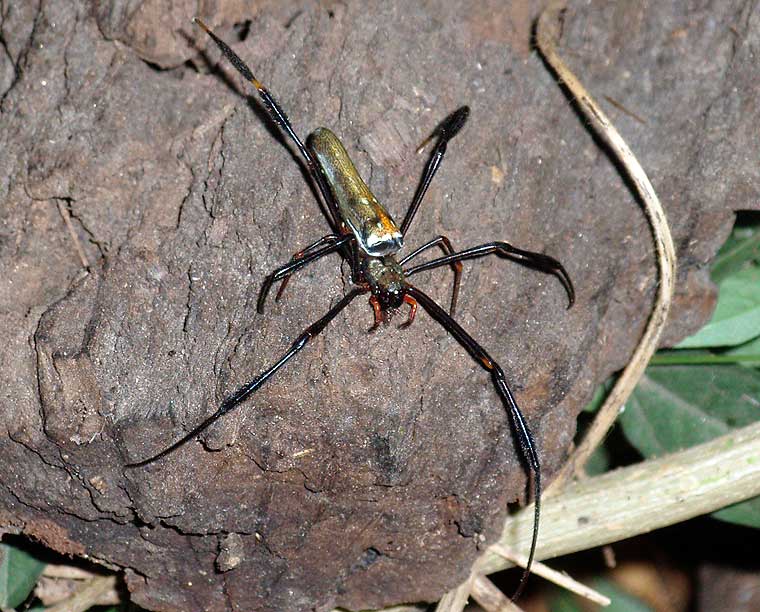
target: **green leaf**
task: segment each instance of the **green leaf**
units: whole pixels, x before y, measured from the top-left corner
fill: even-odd
[[[760,371],[740,366],[655,366],[648,368],[629,401],[619,421],[625,436],[644,457],[651,457],[673,452],[702,443],[735,429],[748,425],[760,419]],[[713,516],[760,528],[760,499],[756,498],[723,510]]]
[[[737,366],[656,366],[647,369],[620,418],[620,423],[627,438],[646,457],[656,456],[693,446],[752,423],[760,419],[760,375],[757,371]]]
[[[38,578],[46,564],[38,560],[24,551],[0,542],[0,608],[15,608],[24,602],[32,591]]]
[[[590,586],[611,599],[610,606],[598,609],[608,612],[652,612],[652,609],[639,599],[619,587],[608,578],[598,577],[592,580]],[[582,612],[588,608],[584,600],[568,591],[555,588],[554,593],[550,598],[548,608],[553,612]]]
[[[760,338],[731,349],[699,350],[676,349],[672,350],[659,350],[650,361],[649,366],[676,365],[715,365],[738,364],[745,366],[753,366],[760,365]]]
[[[720,251],[712,265],[711,276],[714,282],[719,283],[739,270],[749,262],[760,260],[760,227],[753,225],[745,227],[736,227]]]
[[[710,322],[695,334],[681,342],[676,348],[702,348],[740,345],[760,336],[760,268],[753,267],[742,270],[724,280],[720,285],[717,307]]]
[[[713,513],[712,516],[726,522],[755,528],[760,527],[760,496],[752,499],[730,506]]]
[[[596,448],[589,458],[584,468],[587,475],[592,476],[599,475],[609,471],[612,464],[612,460],[610,450],[606,444],[602,444]]]
[[[610,598],[611,602],[610,606],[602,608],[605,612],[652,612],[652,609],[641,600],[619,587],[611,581],[605,578],[598,578],[592,581],[591,587]]]
[[[565,590],[555,589],[555,593],[549,598],[549,609],[553,612],[583,612],[583,609],[575,595]]]
[[[583,411],[587,413],[595,413],[602,405],[613,383],[613,379],[609,379],[596,387],[593,395],[588,404],[584,407]]]
[[[745,365],[760,365],[760,336],[751,341],[727,350],[722,354],[734,358],[738,358]]]

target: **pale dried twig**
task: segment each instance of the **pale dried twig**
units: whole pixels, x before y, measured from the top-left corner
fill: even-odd
[[[471,574],[467,580],[454,589],[446,593],[438,603],[435,612],[462,612],[466,606],[469,595],[472,589],[472,585],[474,578],[474,574]]]
[[[57,207],[66,227],[81,263],[85,270],[89,271],[91,267],[83,247],[80,242],[79,237],[75,229],[71,220],[71,216],[67,206],[63,202],[61,199],[57,199]]]
[[[521,608],[519,607],[509,599],[484,575],[479,575],[472,581],[472,598],[487,612],[520,612]]]
[[[555,570],[540,562],[534,562],[532,568],[532,573],[552,582],[576,594],[602,606],[610,606],[611,600],[597,591],[575,580],[566,574]],[[490,547],[490,550],[519,566],[524,567],[527,563],[527,557],[513,551],[502,544],[496,543]]]
[[[115,587],[117,579],[116,575],[111,575],[94,578],[86,582],[70,597],[56,605],[47,609],[47,612],[84,612],[99,602],[102,595]]]
[[[88,580],[98,575],[88,570],[73,566],[56,564],[47,564],[43,570],[42,575],[47,577],[60,579],[73,580]]]

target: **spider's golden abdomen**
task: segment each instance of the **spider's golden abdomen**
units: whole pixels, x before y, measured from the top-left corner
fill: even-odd
[[[388,212],[378,201],[364,182],[337,136],[327,128],[318,128],[309,137],[308,144],[335,199],[344,222],[354,234],[361,248],[371,257],[380,257],[396,253],[403,245],[403,236],[400,230]]]

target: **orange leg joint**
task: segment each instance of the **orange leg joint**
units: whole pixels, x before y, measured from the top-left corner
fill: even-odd
[[[407,295],[404,295],[403,301],[408,304],[410,308],[409,314],[406,322],[399,326],[399,329],[404,329],[410,326],[413,322],[417,311],[418,305],[417,301]]]

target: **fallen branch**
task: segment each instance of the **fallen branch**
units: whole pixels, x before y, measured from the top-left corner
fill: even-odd
[[[562,493],[546,499],[543,505],[542,528],[536,558],[544,559],[601,546],[700,516],[760,495],[760,421],[690,449],[566,485]],[[532,504],[507,520],[499,543],[511,549],[524,550],[530,544],[533,516]],[[494,551],[488,550],[478,562],[475,571],[488,574],[514,565]]]

